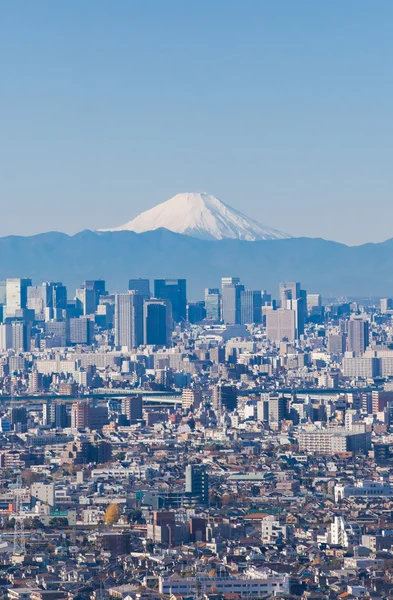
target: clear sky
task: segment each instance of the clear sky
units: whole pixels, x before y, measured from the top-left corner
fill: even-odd
[[[207,191],[261,222],[296,236],[324,237],[352,244],[393,238],[393,0],[319,0],[177,0],[0,0],[0,234],[30,234],[50,230],[70,232],[118,225],[181,191]]]

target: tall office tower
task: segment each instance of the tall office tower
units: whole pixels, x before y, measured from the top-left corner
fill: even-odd
[[[307,306],[307,295],[306,291],[301,289],[299,282],[281,282],[279,287],[281,308],[287,310],[294,310],[296,314],[295,315],[296,324],[295,329],[295,335],[297,340],[304,332],[304,327],[306,318]]]
[[[91,412],[89,404],[87,401],[82,401],[80,402],[76,402],[72,404],[71,413],[71,427],[74,429],[85,429],[91,427]]]
[[[171,303],[173,322],[178,323],[186,321],[186,307],[187,303],[186,284],[186,279],[156,279],[154,282],[154,292],[155,298],[167,300]]]
[[[13,321],[11,325],[12,329],[12,348],[17,352],[26,352],[30,350],[31,336],[31,324],[26,322],[20,321]]]
[[[69,321],[69,340],[70,344],[78,344],[91,345],[94,341],[94,323],[89,317],[86,316],[78,318],[71,318]]]
[[[222,279],[222,320],[228,324],[240,324],[241,318],[241,302],[240,300],[241,292],[244,291],[244,286],[240,282],[240,278],[236,277],[226,277]]]
[[[209,479],[204,465],[197,465],[193,464],[191,465],[187,465],[185,475],[185,492],[193,497],[197,497],[201,503],[207,504],[209,500]]]
[[[76,290],[76,306],[79,313],[80,314],[85,316],[94,314],[96,310],[97,306],[97,295],[94,289],[81,288]]]
[[[206,318],[217,322],[221,320],[221,296],[219,288],[205,288],[205,302]]]
[[[55,311],[54,314],[56,314],[56,311],[65,311],[67,308],[67,290],[66,286],[61,283],[63,282],[51,282],[52,300],[52,304],[51,308]]]
[[[28,278],[14,278],[6,280],[6,317],[13,317],[17,315],[18,311],[22,311],[27,308],[27,288],[32,285],[32,280]]]
[[[391,298],[381,298],[380,303],[380,310],[382,314],[386,314],[388,311],[392,311],[393,309],[393,299]]]
[[[286,418],[287,414],[287,401],[285,397],[281,396],[271,396],[268,400],[268,416],[269,424],[274,423],[279,424],[282,420]]]
[[[150,283],[149,279],[137,278],[139,279],[130,279],[129,281],[128,290],[136,292],[143,297],[143,300],[149,299],[151,297],[150,288]]]
[[[4,352],[12,348],[12,325],[11,323],[7,323],[5,324],[0,324],[0,352]]]
[[[206,317],[205,301],[199,301],[192,303],[188,303],[187,308],[187,321],[192,324],[201,323]]]
[[[244,290],[240,292],[240,324],[250,324],[254,323],[257,324],[261,323],[262,319],[262,300],[261,291]]]
[[[44,283],[39,286],[29,286],[27,290],[27,309],[34,310],[35,320],[44,320],[45,316],[45,309],[52,306],[52,291],[50,285]]]
[[[171,303],[165,300],[157,299],[152,298],[144,303],[144,345],[170,346],[173,323],[171,307]]]
[[[357,357],[363,354],[368,346],[369,342],[369,325],[368,321],[360,317],[361,318],[356,317],[349,320],[348,325],[347,350],[350,352],[354,352]]]
[[[220,383],[213,387],[213,403],[214,409],[220,413],[224,410],[231,411],[235,410],[237,407],[237,390],[236,386],[225,384]]]
[[[122,399],[121,414],[125,415],[127,419],[130,423],[134,423],[139,420],[143,419],[143,414],[142,395],[136,395],[138,396],[127,397]]]
[[[126,347],[133,350],[143,343],[143,296],[134,291],[128,293],[115,295],[115,346],[120,347]]]
[[[288,300],[294,300],[301,297],[300,296],[301,287],[299,282],[282,282],[279,284],[279,288],[280,302],[281,308],[287,308],[288,306],[287,304]]]
[[[268,339],[274,341],[279,341],[283,340],[294,341],[296,338],[296,313],[294,310],[279,309],[275,310],[268,310],[266,313],[266,334]]]
[[[309,313],[311,312],[313,308],[322,306],[322,298],[321,294],[307,294],[307,309]]]
[[[94,292],[95,296],[95,309],[99,303],[100,297],[107,295],[106,286],[104,280],[98,279],[100,280],[85,280],[81,287],[83,289],[89,290]]]

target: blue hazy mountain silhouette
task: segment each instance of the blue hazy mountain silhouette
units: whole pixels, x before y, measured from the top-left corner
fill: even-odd
[[[130,231],[96,232],[85,230],[72,236],[56,232],[50,232],[32,236],[9,236],[0,238],[0,277],[31,277],[37,283],[48,280],[61,280],[68,286],[70,295],[85,279],[104,278],[110,291],[121,291],[127,288],[128,279],[136,277],[160,278],[186,277],[188,284],[189,299],[202,299],[204,287],[219,287],[222,276],[239,276],[248,289],[266,289],[276,295],[279,281],[298,280],[310,292],[337,295],[369,295],[380,296],[393,295],[393,239],[380,243],[351,246],[318,238],[293,238],[250,242],[230,239],[215,241],[207,241],[171,232],[163,229],[138,234]]]

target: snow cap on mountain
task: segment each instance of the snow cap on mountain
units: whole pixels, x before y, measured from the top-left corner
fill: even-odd
[[[108,229],[103,229],[99,231],[123,231],[127,230],[139,233],[164,228],[174,232],[208,240],[219,240],[227,238],[238,239],[250,241],[289,238],[289,235],[265,226],[239,212],[213,196],[206,193],[182,193],[142,213],[132,220],[120,226]]]

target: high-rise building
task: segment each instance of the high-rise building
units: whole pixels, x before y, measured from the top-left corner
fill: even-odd
[[[69,321],[69,340],[70,344],[78,344],[91,345],[94,340],[94,322],[87,316],[77,318],[71,318]]]
[[[143,343],[143,296],[133,290],[126,294],[115,294],[115,345],[118,347],[125,347],[129,349],[134,349]]]
[[[198,408],[202,404],[203,398],[201,389],[197,388],[192,389],[190,388],[185,388],[182,392],[182,406],[183,410],[188,410],[191,408]]]
[[[12,327],[11,323],[8,323],[4,324],[0,324],[0,352],[5,352],[13,347],[12,344]]]
[[[280,299],[281,309],[295,311],[295,339],[298,339],[304,332],[307,308],[307,295],[306,291],[301,289],[300,283],[296,282],[280,282]]]
[[[338,333],[334,334],[330,334],[328,338],[328,343],[327,348],[329,353],[336,355],[341,355],[345,353],[346,347],[346,335],[342,333]]]
[[[369,325],[368,321],[361,317],[356,317],[351,319],[348,323],[348,327],[347,348],[349,352],[354,352],[357,357],[363,354],[368,346],[369,342]]]
[[[391,298],[382,298],[380,301],[380,310],[382,314],[385,314],[390,311],[393,311],[393,299]]]
[[[202,321],[206,318],[206,313],[205,304],[204,300],[192,303],[188,303],[187,308],[187,321],[192,324],[200,323]]]
[[[283,340],[294,341],[296,338],[296,313],[294,310],[280,309],[275,310],[268,310],[266,313],[266,334],[268,339],[274,341],[279,341]]]
[[[85,288],[81,288],[76,290],[76,307],[79,313],[80,314],[85,316],[94,314],[96,310],[98,304],[97,299],[97,292],[93,289]]]
[[[27,298],[28,300],[27,291],[28,287],[32,285],[32,280],[28,278],[14,278],[6,280],[6,317],[13,317],[18,315],[18,311],[22,311],[27,308]]]
[[[80,402],[76,402],[72,404],[71,413],[71,427],[74,429],[85,429],[91,427],[91,413],[89,403],[86,401],[82,401]]]
[[[23,321],[13,321],[11,326],[12,330],[12,348],[17,352],[26,352],[30,350],[31,334],[31,324]]]
[[[165,300],[152,298],[144,303],[144,344],[146,345],[169,346],[170,342],[172,330],[172,324],[171,303]]]
[[[185,492],[193,497],[197,497],[201,503],[207,504],[209,500],[209,479],[204,465],[197,465],[193,464],[191,465],[187,465],[185,475]]]
[[[143,409],[142,398],[141,394],[136,396],[127,397],[122,399],[121,413],[125,416],[130,423],[134,423],[137,421],[142,419],[143,415]]]
[[[62,429],[68,427],[68,422],[67,409],[65,404],[56,402],[49,403],[47,402],[43,404],[43,424],[50,427]]]
[[[213,387],[213,405],[215,409],[220,412],[223,410],[227,410],[228,412],[233,411],[237,408],[237,387],[232,385],[220,383]]]
[[[187,317],[186,310],[187,303],[186,284],[186,279],[156,279],[154,282],[154,292],[155,298],[169,301],[172,309],[172,317],[175,323],[185,322]]]
[[[129,280],[128,291],[134,291],[143,297],[143,300],[149,299],[151,297],[150,288],[150,283],[149,279],[138,278]]]
[[[257,324],[261,323],[262,319],[262,300],[261,291],[244,290],[240,292],[240,324],[250,324],[254,323]]]
[[[222,320],[228,324],[240,324],[241,320],[241,292],[244,291],[244,287],[240,282],[240,278],[236,277],[226,277],[222,279]]]
[[[285,397],[281,396],[270,396],[268,400],[268,416],[269,424],[275,423],[279,424],[282,420],[286,418],[287,412],[287,401]]]
[[[219,288],[205,288],[205,302],[206,318],[218,322],[221,320],[221,296]]]

